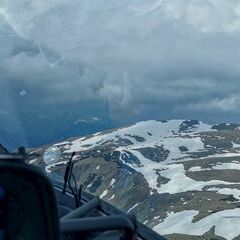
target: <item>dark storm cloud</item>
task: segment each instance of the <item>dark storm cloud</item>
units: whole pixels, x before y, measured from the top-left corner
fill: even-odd
[[[81,99],[97,99],[108,103],[111,114],[116,118],[129,117],[133,114],[137,117],[149,115],[155,117],[161,116],[178,117],[185,115],[194,118],[196,114],[217,111],[223,114],[230,112],[230,119],[240,107],[240,70],[239,66],[240,52],[239,42],[240,38],[240,5],[238,1],[230,0],[182,0],[168,1],[164,0],[138,1],[70,1],[64,0],[54,1],[44,0],[38,1],[22,0],[20,1],[5,1],[1,8],[2,22],[7,22],[18,36],[23,39],[21,45],[11,36],[12,46],[3,34],[1,45],[6,43],[7,48],[0,48],[0,54],[4,55],[0,64],[2,74],[0,78],[5,80],[12,86],[17,97],[34,101],[55,102],[81,101]],[[19,93],[24,90],[27,92],[23,96]]]
[[[101,86],[101,82],[102,76],[101,72],[97,71],[86,65],[66,62],[62,60],[58,62],[58,66],[54,66],[54,62],[49,62],[52,56],[46,56],[43,49],[39,50],[39,48],[32,43],[28,41],[28,48],[22,47],[25,43],[22,39],[17,40],[24,43],[21,44],[13,42],[13,47],[9,53],[1,62],[0,68],[1,70],[1,81],[0,83],[1,89],[7,89],[11,92],[10,97],[15,99],[22,95],[19,93],[23,90],[27,92],[26,96],[32,97],[32,101],[52,102],[67,101],[77,101],[83,99],[90,99],[95,98],[95,93]]]

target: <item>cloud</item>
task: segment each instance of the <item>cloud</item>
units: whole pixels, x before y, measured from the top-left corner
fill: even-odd
[[[198,109],[203,112],[207,110],[207,106],[225,112],[228,104],[224,102],[225,96],[235,96],[239,87],[240,70],[239,66],[240,14],[240,2],[233,0],[179,0],[121,1],[115,0],[111,1],[97,0],[90,1],[44,0],[35,1],[25,0],[10,1],[4,0],[0,8],[2,25],[12,30],[18,38],[11,36],[11,45],[7,39],[6,32],[0,39],[8,48],[1,48],[0,52],[4,56],[0,62],[0,67],[3,73],[0,80],[5,79],[12,88],[16,88],[17,98],[21,89],[26,89],[27,94],[22,100],[31,98],[35,101],[48,103],[75,102],[86,100],[99,100],[107,103],[110,112],[121,117],[121,113],[140,115],[148,115],[148,108],[155,108],[156,116],[161,114],[159,108],[164,109],[165,115],[170,114],[176,109],[186,106],[190,109]],[[234,106],[236,100],[229,98],[230,106]],[[205,105],[205,99],[213,99]]]
[[[240,96],[238,95],[234,95],[236,96],[231,96],[224,98],[216,98],[206,102],[192,103],[188,104],[187,108],[190,110],[195,111],[215,111],[228,112],[232,112],[239,113],[240,109]]]

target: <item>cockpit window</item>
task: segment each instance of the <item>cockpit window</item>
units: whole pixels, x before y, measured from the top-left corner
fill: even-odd
[[[239,203],[240,199],[240,120],[239,113],[240,103],[239,84],[240,72],[239,68],[240,48],[240,5],[238,1],[230,0],[171,0],[108,1],[98,0],[87,1],[45,0],[33,1],[29,0],[13,1],[3,0],[0,7],[0,145],[0,152],[14,151],[20,146],[27,146],[27,152],[33,156],[29,162],[44,170],[50,178],[63,182],[65,170],[72,155],[72,170],[75,180],[70,180],[84,191],[97,196],[127,213],[136,215],[138,221],[170,239],[195,239],[199,237],[213,239],[237,239],[240,235]],[[2,202],[4,198],[4,192],[0,187],[0,217],[2,213]],[[0,240],[4,229],[0,218]]]

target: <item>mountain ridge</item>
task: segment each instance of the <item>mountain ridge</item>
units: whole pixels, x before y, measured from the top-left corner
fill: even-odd
[[[236,220],[240,203],[240,125],[227,123],[211,125],[195,120],[177,120],[159,121],[152,120],[139,122],[130,126],[96,133],[88,136],[69,140],[37,149],[37,151],[42,151],[41,157],[30,162],[42,167],[50,175],[57,174],[60,178],[63,174],[67,160],[71,153],[75,150],[74,165],[74,172],[79,184],[83,184],[85,191],[97,195],[126,212],[136,214],[138,220],[171,239],[183,239],[187,234],[192,240],[200,236],[206,239],[233,239],[240,236],[240,231],[236,229],[236,224],[240,224],[240,219]],[[229,220],[237,222],[230,224]],[[231,228],[231,235],[227,228]]]

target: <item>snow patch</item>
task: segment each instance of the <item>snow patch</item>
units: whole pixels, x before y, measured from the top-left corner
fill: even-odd
[[[205,186],[209,186],[221,184],[232,184],[234,183],[223,181],[218,180],[204,181],[197,181],[190,178],[185,175],[184,164],[174,164],[176,163],[170,164],[165,162],[161,163],[154,162],[148,159],[143,157],[142,154],[137,151],[131,150],[131,153],[138,157],[142,164],[143,165],[139,167],[128,164],[137,171],[143,174],[148,183],[151,188],[157,189],[158,193],[168,193],[173,194],[190,191],[201,191]],[[167,184],[162,184],[160,188],[157,185],[157,180],[158,176],[156,173],[156,169],[161,169],[160,173],[162,177],[164,177],[171,180]]]
[[[192,172],[203,171],[220,170],[240,170],[240,163],[236,161],[234,161],[230,162],[220,163],[222,162],[215,163],[217,164],[210,167],[212,168],[203,168],[199,166],[191,167],[188,171]]]
[[[51,173],[51,170],[49,170],[53,167],[64,164],[64,165],[67,164],[68,161],[61,161],[59,162],[47,165],[45,168],[45,170],[47,173]]]
[[[39,159],[32,159],[34,160],[30,160],[29,163],[30,164],[32,164],[38,160]]]
[[[116,181],[115,178],[113,178],[110,183],[110,187],[111,185],[112,187],[115,182]]]
[[[228,162],[230,163],[216,163],[218,164],[212,167],[213,169],[224,170],[229,169],[236,170],[240,170],[240,163],[232,162]]]
[[[65,141],[63,142],[57,143],[53,145],[53,146],[57,147],[66,145],[70,145],[71,143],[69,141]]]
[[[208,191],[215,191],[220,194],[229,195],[233,195],[234,198],[239,200],[240,202],[240,191],[239,189],[229,188],[220,188],[212,187],[214,188],[209,188]]]
[[[115,197],[114,193],[109,200],[113,200]]]
[[[104,197],[108,194],[108,190],[104,190],[102,194],[101,193],[100,198],[103,198]]]
[[[188,171],[192,172],[201,171],[202,171],[202,167],[198,166],[194,166],[196,167],[191,167]]]
[[[127,211],[127,213],[128,213],[138,206],[140,204],[138,203],[136,204]]]
[[[78,139],[72,142],[72,147],[68,150],[68,152],[89,150],[101,144],[111,141],[116,141],[120,139],[126,139],[134,143],[133,144],[132,148],[152,147],[161,146],[163,145],[165,149],[169,149],[170,153],[169,160],[177,159],[187,157],[187,153],[181,152],[179,148],[181,146],[186,146],[189,152],[194,152],[204,150],[204,145],[200,137],[195,134],[205,131],[216,131],[211,129],[211,125],[200,123],[196,125],[192,128],[190,132],[184,133],[179,133],[180,126],[185,120],[171,120],[165,123],[153,120],[149,120],[151,121],[139,122],[129,127],[124,128],[115,130],[109,133],[103,134],[98,133],[87,139]],[[140,141],[130,136],[137,136],[142,138],[146,141]],[[128,145],[125,149],[129,149]],[[151,135],[148,133],[151,132]]]
[[[239,229],[240,221],[240,209],[233,209],[231,210],[227,210],[218,212],[211,215],[203,219],[193,223],[193,219],[198,213],[198,211],[193,210],[174,213],[173,212],[169,213],[167,218],[161,223],[152,228],[160,234],[164,235],[176,233],[201,236],[208,231],[215,225],[215,234],[223,237],[229,240],[231,240],[236,237],[240,234],[240,227]]]

